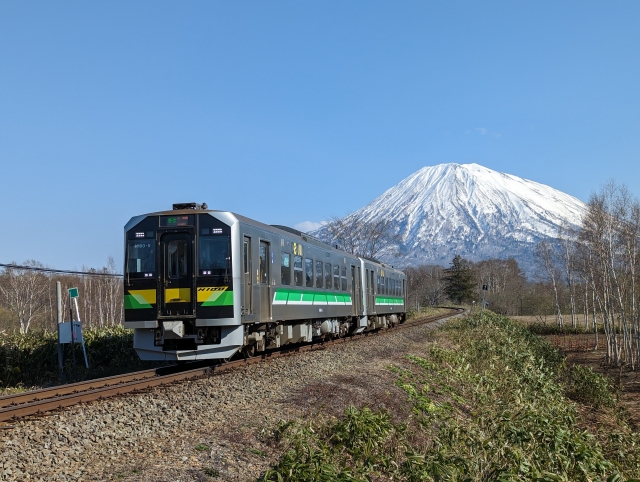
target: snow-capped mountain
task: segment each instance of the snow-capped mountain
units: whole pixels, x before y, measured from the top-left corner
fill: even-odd
[[[457,253],[470,260],[515,257],[526,271],[531,272],[532,264],[531,256],[535,243],[541,239],[558,236],[558,229],[566,226],[578,228],[587,205],[576,198],[545,185],[489,169],[476,164],[455,164],[451,163],[422,168],[354,214],[368,221],[380,218],[392,220],[394,229],[401,239],[398,249],[401,257],[392,263],[411,265],[426,263],[447,265]],[[316,233],[322,235],[322,229]]]

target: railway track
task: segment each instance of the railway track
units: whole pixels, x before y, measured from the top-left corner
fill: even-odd
[[[211,365],[177,371],[179,367],[171,367],[147,370],[47,388],[0,397],[0,422],[10,421],[32,415],[39,415],[79,404],[140,391],[185,380],[194,379],[219,373],[250,364],[264,362],[275,358],[312,350],[324,349],[329,346],[369,336],[370,332],[337,339],[290,347],[249,358],[232,360]],[[387,331],[392,332],[397,330],[434,322],[461,314],[465,310],[456,308],[444,314],[411,321],[377,334],[376,337]]]

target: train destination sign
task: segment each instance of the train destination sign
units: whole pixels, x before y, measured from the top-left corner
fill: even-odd
[[[193,215],[179,215],[175,216],[165,216],[161,217],[161,227],[173,227],[193,225],[194,224],[193,219]]]

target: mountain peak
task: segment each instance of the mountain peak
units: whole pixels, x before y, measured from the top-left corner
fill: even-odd
[[[428,263],[435,264],[447,264],[456,253],[472,260],[515,257],[523,267],[532,266],[531,254],[537,241],[558,236],[559,228],[579,226],[586,207],[584,203],[576,198],[548,186],[508,174],[495,171],[475,163],[469,164],[448,163],[424,167],[406,178],[354,214],[370,222],[381,218],[392,220],[393,228],[401,240],[398,250],[405,259],[412,261],[406,264]]]

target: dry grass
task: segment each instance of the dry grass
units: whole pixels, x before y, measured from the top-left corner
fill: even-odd
[[[509,318],[520,322],[526,325],[535,323],[552,324],[556,324],[556,315],[540,315],[538,316],[510,316]],[[585,324],[584,318],[585,320],[584,314],[576,314],[576,322],[578,326],[584,326]],[[565,324],[570,326],[571,322],[571,314],[563,314],[563,319]],[[589,323],[591,323],[591,317],[589,317]],[[599,315],[598,314],[598,319],[601,319]]]

